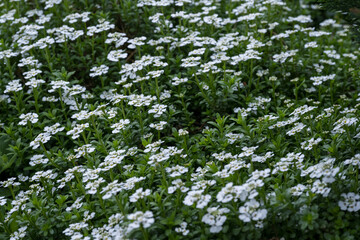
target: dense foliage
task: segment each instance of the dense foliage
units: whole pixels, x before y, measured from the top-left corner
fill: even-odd
[[[97,0],[5,0],[0,3],[1,60],[0,103],[0,239],[301,239],[360,239],[359,209],[360,123],[359,45],[351,39],[350,26],[343,23],[340,15],[317,22],[313,20],[321,10],[319,5],[291,0]]]
[[[324,10],[335,11],[341,12],[343,16],[341,17],[343,18],[349,22],[352,26],[353,31],[355,32],[358,38],[359,41],[360,39],[360,0],[316,0],[317,3],[321,4],[321,6]]]

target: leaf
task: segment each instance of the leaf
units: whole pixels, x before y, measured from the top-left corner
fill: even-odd
[[[60,206],[62,206],[65,201],[67,200],[68,196],[60,195],[61,196],[57,196],[57,198],[56,203]]]
[[[11,138],[9,136],[5,135],[4,135],[0,137],[0,155],[6,154],[8,152],[7,148],[8,149],[10,144]]]
[[[3,155],[1,156],[0,167],[0,173],[11,167],[15,162],[16,158],[16,155],[15,155],[9,160],[7,156],[8,155]]]

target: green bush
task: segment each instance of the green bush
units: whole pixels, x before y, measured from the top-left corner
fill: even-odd
[[[353,25],[353,29],[360,39],[360,1],[358,0],[317,0],[317,3],[321,4],[324,8],[325,9],[331,11],[339,11],[343,14],[343,18]]]
[[[359,44],[352,39],[350,27],[339,14],[317,22],[313,19],[323,11],[320,6],[305,1],[263,0],[79,0],[5,0],[0,3],[0,77],[0,239],[258,239],[262,240],[277,239],[360,239],[359,209],[360,123]]]

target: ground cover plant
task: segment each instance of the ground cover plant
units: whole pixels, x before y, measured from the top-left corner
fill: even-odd
[[[303,1],[267,0],[98,0],[3,0],[0,5],[1,60],[0,75],[0,130],[0,239],[278,239],[360,239],[360,220],[359,169],[360,165],[359,88],[359,45],[340,15],[317,21],[322,6]]]
[[[360,24],[360,1],[358,0],[346,0],[342,1],[336,0],[316,0],[316,2],[320,3],[323,8],[324,9],[328,9],[332,11],[336,11],[341,13],[342,14],[342,18],[346,19],[351,25],[352,26],[352,30],[357,34],[358,42],[360,39],[360,27],[359,22]]]

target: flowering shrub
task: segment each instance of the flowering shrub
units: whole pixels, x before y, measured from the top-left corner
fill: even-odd
[[[0,5],[1,52],[0,112],[0,239],[284,239],[360,239],[360,197],[359,190],[360,140],[359,45],[353,41],[348,26],[338,17],[315,22],[320,6],[300,1],[272,0],[104,0],[100,1],[88,0],[4,0]]]

